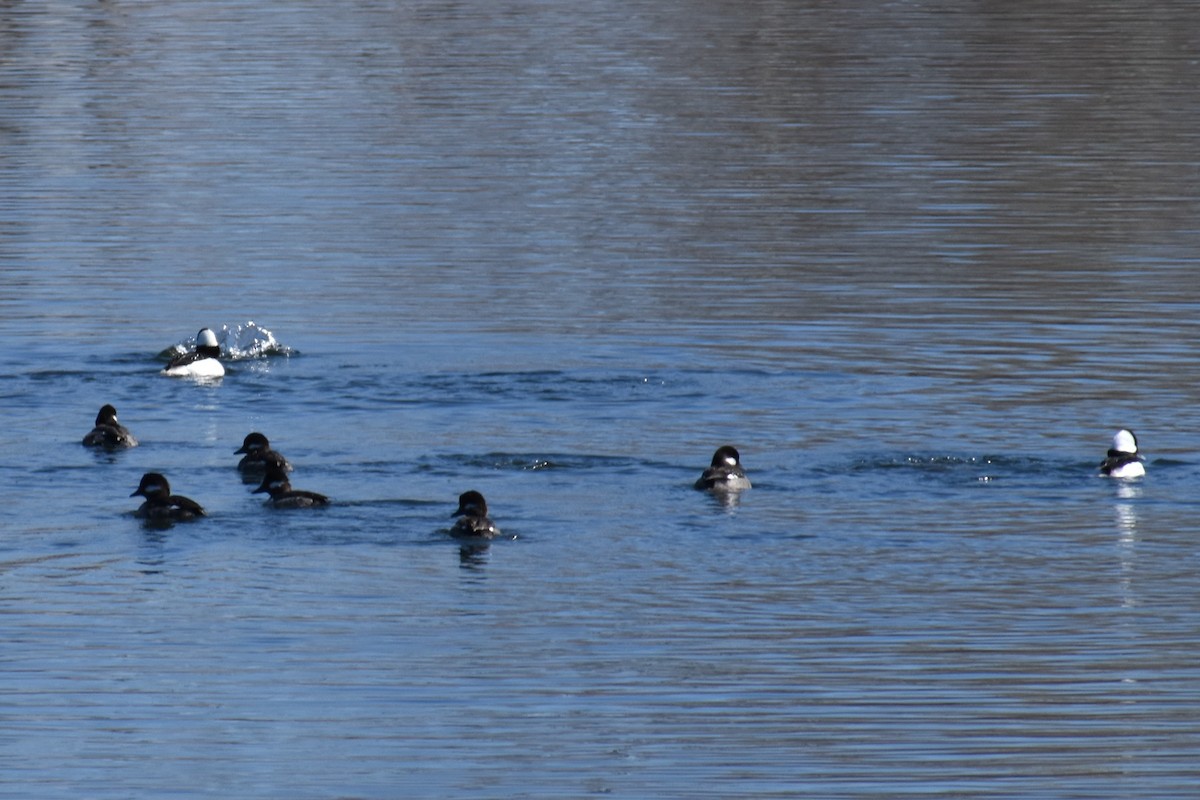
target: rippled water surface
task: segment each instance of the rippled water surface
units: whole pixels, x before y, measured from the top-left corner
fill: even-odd
[[[0,494],[0,796],[16,798],[765,797],[1190,797],[1200,782],[1200,603],[1195,486],[1199,478],[1200,20],[1190,3],[965,4],[752,2],[161,2],[0,2]],[[311,513],[268,510],[237,473],[234,449],[258,429],[296,465],[293,485],[330,494],[334,505]],[[208,384],[162,377],[159,354],[205,327],[244,332],[252,320],[280,345],[228,360],[226,378]],[[130,494],[145,471],[161,471],[210,516],[166,529],[141,526]],[[736,444],[755,487],[726,502],[691,489],[717,445]],[[447,536],[458,493],[480,489],[505,535],[485,546]],[[1136,430],[1149,475],[1124,484],[1094,475],[1114,431]],[[113,403],[142,446],[99,454],[79,446],[101,404]]]

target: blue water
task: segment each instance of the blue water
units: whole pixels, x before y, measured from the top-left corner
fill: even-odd
[[[1192,797],[1200,777],[1200,605],[1196,491],[1200,430],[1197,23],[1188,3],[1070,3],[1050,9],[895,4],[559,3],[141,3],[11,3],[0,8],[0,408],[0,798],[756,797]],[[252,321],[277,337],[279,349],[230,358],[219,383],[165,378],[159,354],[205,327],[236,330]],[[237,474],[235,449],[257,429],[294,463],[293,485],[332,496],[327,510],[275,512]],[[160,471],[210,513],[195,523],[145,528],[130,495],[145,471]],[[725,502],[691,488],[719,444],[736,444],[755,487]],[[505,537],[468,547],[446,535],[459,492],[480,489]],[[1119,427],[1137,431],[1149,474],[1134,483],[1097,478],[1096,468]],[[107,401],[142,444],[126,452],[92,452],[78,443]]]

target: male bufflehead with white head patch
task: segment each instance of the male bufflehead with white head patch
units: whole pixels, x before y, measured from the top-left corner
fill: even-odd
[[[1105,476],[1117,478],[1134,478],[1144,476],[1146,472],[1144,465],[1138,453],[1137,439],[1131,430],[1122,429],[1114,435],[1111,448],[1107,451],[1107,456],[1100,466],[1100,473]]]
[[[130,496],[141,496],[146,499],[135,513],[136,516],[152,521],[161,521],[189,520],[201,516],[206,516],[205,510],[193,500],[179,495],[172,495],[168,481],[161,473],[144,473],[138,487]]]
[[[94,428],[82,439],[82,445],[90,447],[102,447],[110,450],[121,448],[137,447],[139,441],[122,425],[118,421],[115,407],[106,403],[100,410],[96,418]]]
[[[451,534],[458,537],[475,537],[492,538],[500,534],[500,531],[488,516],[487,504],[483,496],[480,492],[472,490],[460,494],[458,508],[450,515],[460,517],[451,529]]]
[[[702,475],[695,483],[695,488],[701,490],[739,490],[751,488],[751,483],[747,477],[740,463],[740,455],[734,446],[726,445],[717,449],[712,459],[710,467],[705,470]]]
[[[216,337],[212,330],[203,327],[196,336],[196,347],[193,351],[174,356],[163,371],[164,374],[175,377],[217,378],[224,375],[225,371],[219,360],[220,348]]]

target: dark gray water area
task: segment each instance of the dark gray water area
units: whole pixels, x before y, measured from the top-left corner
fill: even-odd
[[[706,2],[252,2],[0,1],[0,750],[0,798],[778,797],[1187,798],[1200,786],[1200,537],[1196,488],[1200,475],[1200,16],[1191,2],[940,3]],[[259,430],[293,463],[292,485],[332,497],[328,509],[276,511],[237,473],[235,449]],[[166,378],[160,353],[208,326],[235,342],[252,320],[278,347],[228,350],[220,381]],[[133,492],[144,472],[159,472],[209,512],[193,523],[144,525]],[[719,444],[736,445],[754,488],[722,499],[691,488]],[[459,492],[481,490],[503,536],[469,543],[448,535]],[[1135,430],[1148,475],[1129,482],[1096,476],[1114,432]],[[141,446],[111,454],[79,445],[102,404],[112,403]]]

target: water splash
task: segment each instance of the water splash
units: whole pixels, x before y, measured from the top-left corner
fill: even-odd
[[[222,325],[219,330],[213,329],[221,349],[221,357],[225,360],[236,361],[281,356],[290,357],[299,351],[278,341],[272,332],[251,320],[243,324]],[[189,351],[196,346],[196,336],[193,335],[160,353],[160,358],[169,358]]]

